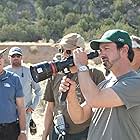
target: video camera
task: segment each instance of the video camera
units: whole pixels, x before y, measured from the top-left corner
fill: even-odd
[[[35,82],[39,82],[51,77],[53,75],[57,74],[57,73],[62,71],[66,68],[68,68],[68,69],[73,66],[74,66],[73,57],[74,56],[72,56],[68,57],[68,58],[64,60],[58,61],[52,62],[54,61],[46,62],[47,61],[35,64],[32,66],[30,66],[30,69],[32,77]],[[88,59],[92,59],[99,56],[99,54],[96,50],[95,52],[92,52],[88,54],[87,53]]]

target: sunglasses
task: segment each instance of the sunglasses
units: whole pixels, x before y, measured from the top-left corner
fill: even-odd
[[[19,58],[22,56],[18,54],[15,54],[10,57],[14,58],[16,57]]]
[[[59,53],[63,53],[64,51],[69,55],[71,55],[72,51],[70,50],[64,50],[63,48],[59,48],[58,51]]]

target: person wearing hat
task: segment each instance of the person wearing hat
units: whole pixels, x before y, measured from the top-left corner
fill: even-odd
[[[47,103],[46,109],[45,113],[44,126],[45,127],[43,133],[42,140],[47,140],[47,139],[48,134],[51,140],[65,139],[63,140],[86,140],[87,138],[88,130],[91,118],[90,118],[84,123],[76,125],[71,120],[66,107],[66,101],[61,101],[60,98],[61,97],[60,93],[58,93],[60,83],[62,78],[65,74],[63,73],[59,73],[56,75],[49,79],[47,79],[45,93],[45,99]],[[58,44],[60,48],[59,51],[62,54],[61,61],[66,59],[70,56],[72,55],[72,51],[77,48],[80,47],[85,48],[85,43],[84,39],[80,34],[74,33],[70,33],[66,35],[65,35]],[[77,72],[77,67],[73,66],[69,68],[69,69],[72,74],[70,77],[75,80],[77,84],[76,91],[76,96],[78,99],[79,104],[82,104],[85,100],[81,93],[78,81]],[[90,77],[91,75],[93,81],[97,84],[104,80],[104,76],[102,72],[96,69],[90,69]],[[63,128],[63,133],[62,131]]]
[[[25,101],[26,117],[26,125],[27,135],[28,137],[28,133],[29,123],[31,119],[31,115],[34,111],[38,104],[41,98],[41,94],[42,96],[40,85],[33,80],[30,72],[30,68],[23,63],[23,53],[21,49],[22,48],[16,47],[12,47],[9,51],[8,57],[10,61],[10,65],[9,65],[6,67],[5,68],[6,70],[11,71],[17,74],[20,78],[21,84],[22,84]]]
[[[24,101],[24,96],[22,88],[19,77],[15,74],[3,69],[4,65],[4,57],[3,55],[7,48],[3,50],[0,50],[0,139],[3,140],[26,140],[26,134],[25,136],[26,130],[25,116]]]
[[[101,82],[98,87],[91,79],[87,65],[87,54],[81,48],[77,48],[77,49],[73,51],[74,62],[78,69],[79,70],[78,75],[78,79],[82,93],[86,100],[86,104],[84,106],[80,106],[77,101],[75,97],[75,91],[76,85],[75,81],[65,77],[64,76],[62,80],[59,88],[60,92],[68,90],[67,103],[68,111],[73,121],[78,124],[82,123],[89,119],[93,112],[93,115],[90,126],[87,140],[139,140],[140,138],[140,105],[140,75],[136,72],[135,72],[131,66],[131,62],[133,61],[134,53],[132,49],[132,43],[129,35],[126,31],[118,29],[113,29],[105,32],[101,38],[97,40],[92,40],[90,45],[93,50],[99,50],[103,65],[108,69],[114,73],[115,79],[111,79]]]
[[[140,38],[136,36],[132,35],[131,37],[132,41],[132,46],[134,53],[134,58],[131,64],[135,71],[136,70],[139,74],[140,72]]]

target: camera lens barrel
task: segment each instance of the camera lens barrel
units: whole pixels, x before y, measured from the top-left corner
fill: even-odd
[[[47,61],[39,63],[38,63],[32,66],[30,66],[30,69],[32,77],[35,82],[39,82],[51,77],[53,75],[54,75],[59,72],[65,70],[63,69],[68,68],[74,66],[73,57],[74,56],[71,56],[69,57],[65,60],[53,62],[45,62]],[[99,56],[97,55],[99,55],[97,51],[93,52],[92,52],[88,54],[87,53],[88,59],[92,59],[94,58]]]
[[[41,62],[43,63],[39,63],[32,66],[30,66],[30,70],[32,77],[35,82],[39,82],[44,80],[52,76],[53,74],[52,66],[47,62]]]

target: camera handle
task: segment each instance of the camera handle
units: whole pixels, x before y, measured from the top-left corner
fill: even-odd
[[[68,89],[66,92],[61,92],[60,95],[61,93],[60,97],[60,101],[62,102],[65,101],[68,93]],[[71,78],[73,74],[70,72],[66,73],[65,73],[67,77],[67,78]]]

